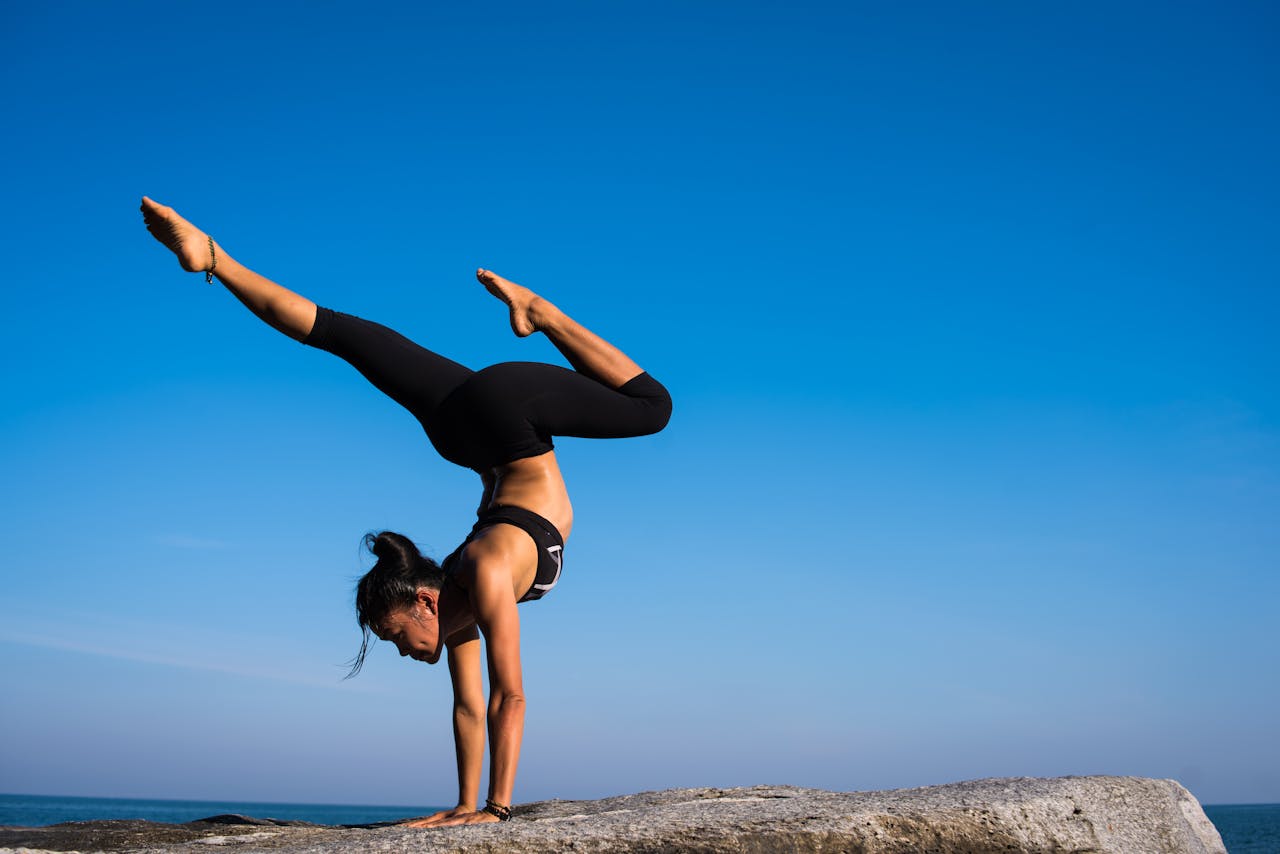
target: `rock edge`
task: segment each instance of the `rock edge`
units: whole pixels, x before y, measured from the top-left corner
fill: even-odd
[[[389,825],[334,827],[223,815],[179,826],[136,821],[75,822],[43,828],[0,828],[0,853],[18,851],[206,852],[213,846],[238,850],[325,854],[363,851],[543,854],[554,852],[676,852],[763,854],[767,852],[843,852],[867,854],[985,854],[1087,852],[1099,854],[1227,854],[1220,837],[1194,797],[1176,781],[1129,777],[1096,776],[1053,778],[1002,778],[879,792],[840,793],[784,786],[725,789],[675,789],[587,801],[547,801],[518,806],[511,823],[424,831]]]

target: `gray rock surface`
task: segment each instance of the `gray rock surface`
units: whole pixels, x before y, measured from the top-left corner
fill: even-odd
[[[338,828],[227,815],[179,826],[132,821],[80,822],[35,829],[0,828],[0,852],[24,849],[131,852],[233,850],[287,852],[456,852],[460,854],[579,852],[682,852],[752,854],[771,852],[862,852],[866,854],[975,854],[1020,852],[1122,854],[1226,854],[1221,839],[1193,796],[1173,780],[1102,777],[994,779],[884,792],[840,793],[790,787],[667,790],[591,801],[548,801],[519,806],[509,823],[436,830],[418,830],[388,825]]]

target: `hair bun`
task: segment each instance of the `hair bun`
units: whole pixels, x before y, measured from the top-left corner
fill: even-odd
[[[418,554],[416,547],[403,535],[389,531],[370,533],[365,535],[365,546],[374,556],[380,560],[388,558],[403,560],[407,560],[409,556]]]
[[[390,555],[394,549],[394,544],[386,531],[375,533],[367,533],[364,539],[364,545],[376,558],[381,559]]]

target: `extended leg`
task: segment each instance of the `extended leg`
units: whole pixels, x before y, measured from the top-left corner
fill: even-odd
[[[311,332],[317,314],[315,303],[269,280],[238,263],[204,233],[179,215],[172,209],[143,196],[141,208],[146,226],[152,235],[175,254],[185,271],[206,271],[211,268],[222,284],[259,318],[281,332],[297,340],[302,340]]]
[[[476,275],[482,285],[509,306],[513,331],[522,338],[540,330],[551,341],[577,371],[616,390],[643,373],[642,369],[619,349],[576,322],[553,304],[528,289],[484,269],[479,269]]]
[[[412,342],[385,326],[326,309],[318,309],[316,304],[250,270],[229,257],[215,241],[211,258],[209,237],[171,209],[144,197],[141,207],[148,230],[177,256],[183,268],[189,271],[213,270],[214,275],[258,317],[287,336],[332,353],[347,361],[380,390],[410,411],[429,430],[441,401],[472,373],[469,369]]]

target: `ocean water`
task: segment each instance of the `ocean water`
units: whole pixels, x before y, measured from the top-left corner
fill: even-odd
[[[1248,805],[1204,805],[1205,813],[1218,829],[1229,854],[1280,854],[1280,804],[1252,804]]]
[[[328,825],[377,823],[431,814],[445,807],[419,806],[375,806],[212,801],[157,800],[20,795],[0,794],[0,825],[34,827],[73,821],[117,819],[140,819],[168,823],[183,823],[212,816],[231,813],[263,818],[304,821]]]

